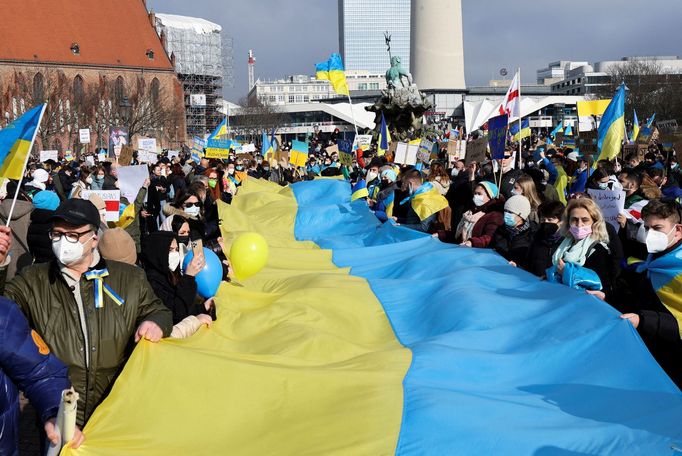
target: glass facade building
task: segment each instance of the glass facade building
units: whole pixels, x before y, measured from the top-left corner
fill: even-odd
[[[390,66],[390,62],[385,43],[384,33],[388,31],[391,36],[391,52],[393,56],[399,56],[403,67],[409,71],[410,65],[410,20],[411,0],[339,0],[339,32],[340,42],[339,47],[346,70],[366,70],[373,73],[385,73]]]

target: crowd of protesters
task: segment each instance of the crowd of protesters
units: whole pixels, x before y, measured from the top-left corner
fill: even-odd
[[[107,222],[107,204],[95,194],[83,199],[88,190],[119,190],[119,164],[89,160],[30,162],[23,182],[5,181],[0,188],[0,219],[5,225],[16,193],[10,228],[0,228],[0,290],[7,299],[0,299],[1,380],[6,387],[0,401],[11,440],[16,438],[19,388],[37,410],[47,436],[52,437],[61,390],[72,384],[80,395],[77,422],[82,427],[113,384],[135,342],[143,338],[155,342],[164,337],[188,337],[215,318],[213,302],[198,295],[195,277],[205,265],[200,254],[183,266],[185,255],[199,243],[215,252],[224,263],[223,280],[229,280],[229,264],[222,248],[218,202],[230,203],[247,179],[262,179],[283,185],[327,176],[349,180],[355,204],[366,204],[379,221],[429,233],[441,241],[467,248],[493,249],[514,266],[545,280],[579,290],[613,306],[636,327],[655,358],[677,384],[682,386],[680,324],[661,297],[648,272],[652,266],[682,269],[682,211],[678,202],[682,175],[674,156],[654,146],[642,157],[635,155],[595,163],[575,151],[529,142],[520,159],[511,144],[502,160],[474,162],[450,158],[442,148],[434,161],[409,166],[392,162],[391,153],[378,155],[375,147],[357,151],[349,166],[341,165],[338,152],[326,152],[337,138],[312,139],[305,168],[289,164],[286,143],[278,153],[247,155],[231,151],[226,159],[191,158],[188,152],[169,158],[162,154],[132,202],[121,198],[119,222]],[[625,208],[615,227],[606,222],[600,208],[591,198],[589,190],[624,190]]]

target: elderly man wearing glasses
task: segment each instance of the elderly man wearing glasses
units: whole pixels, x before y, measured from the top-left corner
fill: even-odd
[[[77,423],[82,427],[110,387],[127,358],[129,342],[144,339],[155,342],[169,335],[172,329],[172,314],[155,295],[146,279],[144,271],[131,265],[105,260],[99,255],[97,231],[100,223],[100,216],[96,207],[88,200],[70,199],[60,204],[51,219],[53,226],[49,234],[56,259],[49,263],[37,264],[26,268],[4,286],[4,295],[19,304],[31,326],[45,341],[54,354],[67,365],[72,383],[79,395]],[[0,248],[0,264],[4,264],[6,253]],[[7,230],[2,229],[0,237],[8,235]],[[4,278],[0,278],[0,284],[4,284]]]

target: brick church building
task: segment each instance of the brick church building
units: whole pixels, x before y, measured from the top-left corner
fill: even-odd
[[[164,50],[143,0],[0,0],[2,15],[0,22],[0,128],[32,107],[47,100],[48,104],[35,150],[55,150],[93,151],[97,147],[107,147],[109,127],[128,127],[135,146],[135,136],[156,137],[163,147],[175,148],[185,141],[184,97],[182,87],[174,71],[174,64]],[[91,140],[89,145],[79,144],[79,129],[90,128]]]

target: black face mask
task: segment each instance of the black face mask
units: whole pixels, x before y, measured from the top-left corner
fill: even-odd
[[[555,223],[544,222],[539,225],[539,231],[544,234],[548,238],[554,240],[558,239],[561,235],[559,232],[559,225]]]
[[[188,236],[178,236],[178,242],[182,244],[189,245],[190,239],[190,237]]]

